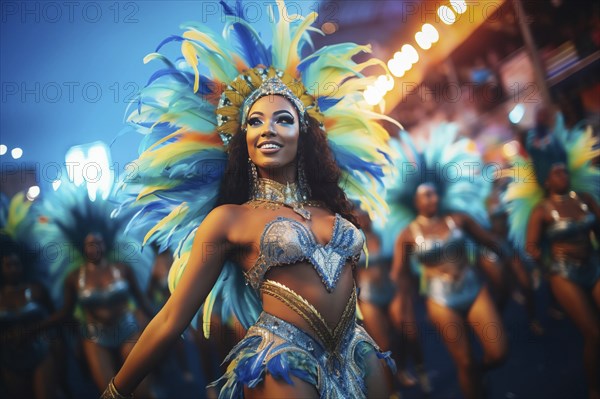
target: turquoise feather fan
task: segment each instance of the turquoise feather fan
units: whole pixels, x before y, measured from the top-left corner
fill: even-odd
[[[391,141],[394,151],[394,172],[391,176],[386,198],[390,208],[390,214],[387,222],[378,224],[377,230],[382,238],[382,256],[392,258],[395,240],[402,230],[417,217],[417,212],[414,206],[414,198],[418,185],[429,182],[435,185],[439,196],[439,209],[442,214],[456,212],[465,213],[484,226],[489,226],[489,221],[485,201],[491,190],[491,182],[482,175],[484,165],[481,156],[472,140],[458,137],[458,125],[451,123],[444,123],[433,129],[428,140],[416,144],[406,131],[400,131],[400,139]]]
[[[51,294],[56,303],[62,303],[65,277],[71,271],[81,266],[84,261],[82,252],[85,236],[89,233],[100,233],[105,241],[108,259],[113,262],[126,263],[133,271],[141,287],[147,286],[153,261],[152,251],[141,251],[141,237],[137,237],[133,234],[124,234],[123,230],[133,211],[123,212],[115,217],[115,210],[119,204],[114,193],[103,200],[99,195],[94,201],[90,200],[86,184],[77,185],[68,178],[63,178],[60,185],[56,191],[45,193],[35,211],[38,221],[35,232],[39,240],[50,275],[51,287]]]

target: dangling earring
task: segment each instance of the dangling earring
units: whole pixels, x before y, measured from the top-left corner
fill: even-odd
[[[258,185],[258,174],[256,166],[252,161],[250,157],[248,159],[248,169],[250,184],[250,195],[252,199],[255,195],[257,191]]]
[[[300,150],[298,154],[297,169],[297,173],[298,185],[303,202],[304,201],[308,201],[311,196],[311,192],[310,187],[307,180],[305,170],[305,165],[303,153]]]

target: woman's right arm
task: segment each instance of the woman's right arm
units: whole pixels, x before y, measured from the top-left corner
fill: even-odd
[[[79,272],[79,268],[67,275],[64,283],[63,300],[63,304],[62,308],[53,313],[47,318],[38,324],[34,329],[34,333],[36,333],[56,327],[72,319],[77,300],[77,279]]]
[[[540,245],[544,222],[544,208],[540,206],[535,208],[530,217],[527,229],[525,248],[526,253],[536,262],[539,262],[541,258],[541,249]]]
[[[231,246],[227,238],[229,227],[235,218],[235,211],[232,206],[224,205],[216,208],[208,214],[196,232],[189,260],[184,272],[176,288],[162,309],[151,321],[141,335],[138,341],[125,361],[123,366],[114,379],[115,388],[122,394],[127,394],[133,391],[141,381],[163,357],[182,333],[188,326],[214,285],[221,271]]]

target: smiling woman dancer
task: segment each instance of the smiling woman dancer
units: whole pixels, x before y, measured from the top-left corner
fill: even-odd
[[[382,359],[394,367],[389,353],[383,353],[355,320],[356,292],[353,272],[365,243],[346,193],[372,212],[386,204],[377,193],[387,159],[387,133],[375,120],[384,117],[367,110],[361,91],[372,81],[358,72],[368,65],[383,65],[375,59],[358,65],[350,57],[369,48],[350,43],[328,46],[300,60],[301,47],[310,43],[308,31],[317,14],[289,17],[282,2],[278,2],[279,22],[274,23],[273,44],[269,50],[242,16],[222,3],[228,16],[223,38],[196,24],[189,24],[183,36],[174,36],[166,41],[180,41],[185,62],[172,63],[156,52],[148,57],[164,60],[169,68],[158,72],[141,94],[141,106],[129,118],[141,132],[151,126],[138,164],[138,175],[124,187],[136,193],[136,202],[146,206],[132,222],[159,219],[145,238],[167,248],[173,242],[176,258],[169,275],[172,296],[146,329],[126,362],[104,393],[103,398],[124,398],[168,351],[202,305],[205,333],[211,332],[207,322],[214,304],[221,303],[225,312],[232,309],[248,332],[225,360],[230,362],[226,373],[212,384],[220,389],[220,398],[285,397],[357,398],[387,396]],[[206,62],[211,78],[198,74],[198,59]]]

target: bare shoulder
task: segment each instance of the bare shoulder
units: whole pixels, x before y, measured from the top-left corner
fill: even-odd
[[[395,245],[398,246],[402,246],[406,243],[411,243],[415,240],[414,239],[413,235],[410,229],[410,225],[409,225],[401,231],[399,235],[397,236]]]
[[[245,212],[247,208],[243,205],[231,204],[224,204],[216,207],[209,212],[204,220],[211,220],[211,221],[216,219],[221,221],[224,223],[231,223],[238,219]]]
[[[454,212],[449,214],[448,213],[447,217],[450,217],[455,224],[459,227],[462,227],[472,219],[467,215],[467,214],[459,212]]]
[[[201,224],[200,228],[211,231],[214,235],[227,237],[232,229],[235,227],[247,212],[247,207],[242,205],[230,204],[225,204],[216,207],[208,213],[208,214]]]
[[[536,223],[537,222],[542,222],[546,220],[549,216],[549,212],[547,210],[546,200],[542,200],[541,202],[534,207],[531,213],[530,220],[530,222]]]

